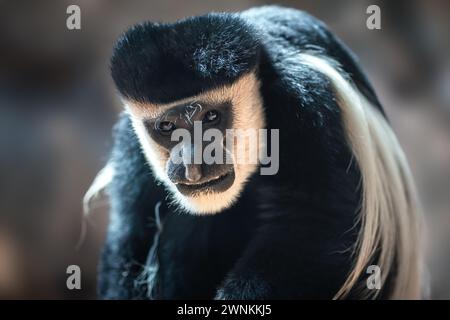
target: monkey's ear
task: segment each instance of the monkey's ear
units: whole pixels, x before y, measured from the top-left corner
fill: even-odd
[[[145,23],[137,25],[129,29],[116,43],[111,61],[111,68],[112,76],[119,91],[124,97],[139,101],[158,103],[169,102],[197,94],[203,91],[222,85],[231,83],[242,75],[255,67],[259,59],[260,44],[257,32],[241,18],[237,14],[214,13],[203,16],[190,18],[171,24]]]

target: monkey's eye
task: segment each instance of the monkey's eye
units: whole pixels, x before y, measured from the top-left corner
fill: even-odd
[[[175,125],[173,122],[167,121],[162,121],[158,123],[156,127],[159,132],[163,134],[168,134],[174,130],[175,130]]]
[[[218,111],[214,110],[210,110],[208,111],[207,111],[203,119],[204,124],[205,123],[209,123],[216,122],[218,121],[220,116]]]

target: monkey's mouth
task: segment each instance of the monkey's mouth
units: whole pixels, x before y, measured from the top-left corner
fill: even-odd
[[[234,181],[235,177],[234,169],[230,171],[225,173],[217,177],[215,177],[205,182],[195,184],[195,183],[191,184],[181,183],[176,184],[177,189],[184,195],[193,197],[203,194],[201,193],[216,192],[223,192],[230,188]]]

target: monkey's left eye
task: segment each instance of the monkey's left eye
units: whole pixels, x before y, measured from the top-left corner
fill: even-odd
[[[175,130],[175,125],[173,122],[167,121],[162,121],[158,123],[156,127],[159,132],[163,134],[167,134]]]
[[[220,116],[218,111],[214,110],[210,110],[208,111],[207,111],[203,119],[204,124],[205,123],[209,123],[216,122],[218,121]]]

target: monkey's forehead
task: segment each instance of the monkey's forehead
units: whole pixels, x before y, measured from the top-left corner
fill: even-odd
[[[254,69],[257,63],[260,49],[257,32],[241,18],[235,14],[227,13],[213,13],[204,16],[192,17],[170,24],[163,24],[146,22],[130,28],[116,43],[111,61],[111,73],[118,90],[125,98],[137,101],[153,103],[165,103],[196,95],[204,91],[230,84],[244,74]]]
[[[259,95],[260,82],[254,72],[248,72],[237,79],[231,84],[217,87],[200,93],[200,94],[165,103],[159,103],[144,101],[138,101],[133,99],[125,98],[123,100],[124,105],[131,114],[140,118],[155,119],[168,110],[178,106],[188,106],[194,104],[198,104],[208,106],[213,106],[217,107],[222,106],[239,105],[243,103],[251,104],[255,102],[255,97]]]

